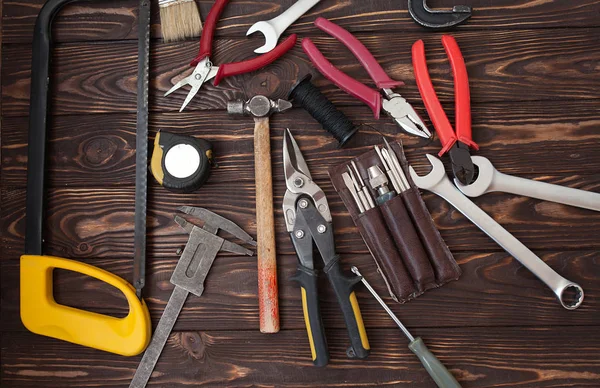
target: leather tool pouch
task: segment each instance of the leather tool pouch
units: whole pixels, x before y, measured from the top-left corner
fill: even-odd
[[[435,288],[460,277],[461,271],[437,229],[418,191],[407,172],[407,163],[399,143],[392,143],[392,147],[396,152],[411,187],[388,201],[361,214],[350,191],[345,186],[342,175],[346,171],[350,161],[331,168],[329,174],[335,189],[340,196],[372,255],[393,299],[401,303],[405,302],[420,295],[428,289]],[[370,166],[377,165],[384,170],[376,152],[372,150],[353,159],[357,165],[362,181],[369,190],[373,199],[377,198],[377,193],[371,189],[368,180],[367,170]],[[389,188],[393,189],[390,181]]]

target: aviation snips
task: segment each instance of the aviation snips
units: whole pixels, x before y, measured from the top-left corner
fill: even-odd
[[[339,258],[335,251],[332,219],[327,200],[323,191],[313,181],[305,161],[295,140],[288,128],[284,133],[283,152],[284,170],[287,189],[284,196],[283,205],[286,228],[290,235],[299,260],[297,271],[293,279],[300,284],[302,292],[302,300],[305,322],[307,328],[313,363],[318,366],[325,366],[330,359],[320,313],[317,286],[318,275],[314,265],[313,254],[313,241],[324,263],[323,271],[327,276],[341,308],[347,328],[351,344],[347,351],[348,358],[363,358],[368,356],[370,348],[359,307],[353,288],[361,281],[361,277],[343,273],[340,267]]]

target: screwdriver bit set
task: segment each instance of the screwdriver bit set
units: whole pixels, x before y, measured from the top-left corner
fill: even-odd
[[[361,235],[373,257],[393,299],[401,303],[417,297],[429,289],[435,288],[460,277],[461,271],[438,231],[418,191],[413,185],[405,172],[406,161],[399,143],[388,144],[385,140],[384,146],[376,146],[370,151],[348,162],[330,169],[329,173],[335,189],[341,197]]]

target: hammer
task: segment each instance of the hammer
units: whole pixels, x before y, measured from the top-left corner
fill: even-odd
[[[275,101],[259,94],[247,101],[233,101],[228,103],[227,108],[228,113],[237,116],[252,116],[255,122],[254,141],[256,200],[257,246],[258,282],[259,315],[260,319],[260,331],[264,333],[276,333],[280,330],[279,319],[275,237],[273,200],[269,116],[273,113],[286,111],[293,106],[289,101],[279,99]]]

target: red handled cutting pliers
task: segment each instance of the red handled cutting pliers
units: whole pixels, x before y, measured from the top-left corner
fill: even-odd
[[[229,0],[217,0],[210,10],[205,22],[200,41],[200,48],[198,56],[192,61],[190,65],[195,67],[193,73],[175,84],[170,90],[165,93],[165,96],[186,85],[190,85],[191,89],[181,107],[180,112],[184,109],[191,100],[197,93],[204,83],[214,78],[213,85],[218,85],[223,78],[230,76],[251,72],[259,69],[271,63],[291,49],[295,45],[297,38],[296,34],[291,35],[274,49],[270,52],[249,60],[221,65],[215,67],[209,58],[212,52],[212,42],[217,22],[221,14]]]
[[[352,78],[335,67],[332,63],[328,61],[310,39],[306,38],[302,40],[302,47],[316,68],[328,79],[343,90],[362,101],[372,109],[376,119],[378,119],[382,108],[406,133],[430,139],[431,134],[413,108],[400,94],[393,92],[392,88],[404,84],[403,82],[392,80],[370,52],[358,39],[345,29],[324,18],[320,17],[315,20],[315,26],[334,37],[348,47],[357,58],[370,75],[379,90],[373,89]]]
[[[452,166],[453,174],[462,184],[469,185],[474,181],[475,168],[471,159],[469,147],[478,151],[479,147],[472,139],[469,82],[465,62],[457,42],[452,36],[444,35],[441,39],[450,63],[454,78],[455,102],[455,132],[446,115],[440,103],[431,81],[427,67],[423,40],[416,41],[412,47],[412,61],[417,85],[431,120],[441,141],[442,148],[438,155],[441,156],[448,151]]]

